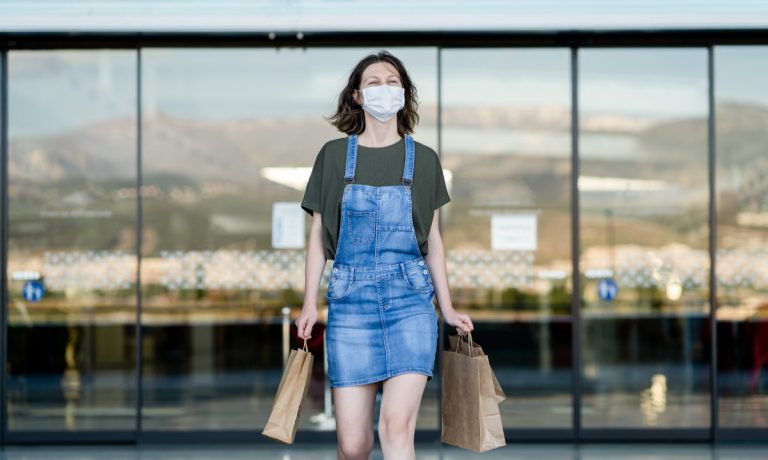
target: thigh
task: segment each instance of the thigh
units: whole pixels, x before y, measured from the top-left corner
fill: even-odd
[[[380,382],[374,382],[369,384],[340,387],[332,387],[332,393],[339,441],[351,442],[365,440],[373,437],[373,416],[376,397]]]
[[[415,425],[421,401],[427,380],[427,376],[422,374],[414,373],[404,373],[392,377],[384,381],[384,386],[381,404],[379,424],[388,422],[402,424],[408,424],[412,430],[415,429]]]

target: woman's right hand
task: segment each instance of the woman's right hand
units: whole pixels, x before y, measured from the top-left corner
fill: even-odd
[[[306,306],[305,304],[300,315],[295,322],[297,329],[297,334],[300,339],[306,340],[310,339],[313,327],[317,319],[317,310],[316,306]]]
[[[451,312],[444,313],[444,318],[446,323],[452,326],[456,327],[458,335],[462,336],[466,335],[474,329],[473,323],[469,315],[465,313],[461,313],[454,310],[449,311]]]

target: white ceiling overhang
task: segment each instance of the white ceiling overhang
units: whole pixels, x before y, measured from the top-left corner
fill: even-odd
[[[761,29],[768,28],[768,0],[512,0],[391,0],[387,1],[355,0],[69,0],[2,0],[0,4],[0,32],[176,32],[342,32],[417,31],[435,32],[462,31],[530,32],[600,30]]]

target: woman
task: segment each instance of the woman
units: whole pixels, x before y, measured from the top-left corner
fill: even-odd
[[[410,135],[418,119],[416,91],[401,61],[386,51],[367,56],[356,65],[339,97],[338,108],[330,122],[349,136],[328,141],[317,155],[301,207],[313,216],[306,259],[304,308],[296,321],[299,338],[309,339],[317,316],[318,287],[327,259],[334,259],[326,297],[329,306],[326,333],[328,373],[335,408],[339,459],[368,459],[373,449],[373,414],[379,381],[384,383],[378,430],[385,459],[415,459],[414,434],[419,406],[426,382],[433,378],[438,332],[433,300],[436,293],[444,320],[462,336],[474,329],[470,317],[453,309],[449,294],[444,249],[438,227],[439,207],[449,201],[439,159],[432,149],[414,141]]]

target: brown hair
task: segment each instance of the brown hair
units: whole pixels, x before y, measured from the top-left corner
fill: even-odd
[[[404,106],[397,114],[397,130],[401,137],[413,132],[414,126],[418,123],[419,117],[417,111],[418,105],[417,92],[404,66],[400,60],[386,50],[382,50],[377,53],[368,55],[358,62],[349,77],[346,86],[341,92],[338,99],[338,106],[335,114],[327,119],[341,131],[347,134],[361,134],[365,128],[365,118],[362,106],[355,101],[353,97],[354,90],[360,88],[363,71],[370,65],[377,62],[386,62],[392,65],[398,72],[404,89]]]

